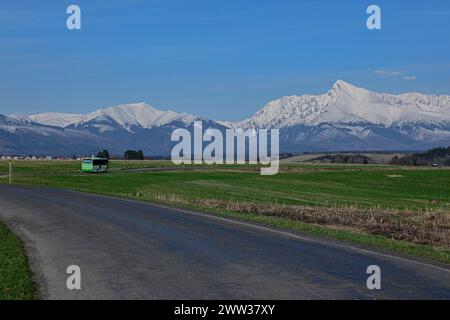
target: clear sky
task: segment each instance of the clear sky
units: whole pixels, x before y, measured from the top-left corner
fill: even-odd
[[[70,0],[1,0],[0,7],[0,114],[22,113],[27,114],[50,111],[82,113],[117,104],[143,101],[161,109],[194,113],[218,120],[238,120],[251,115],[268,101],[286,95],[326,92],[338,78],[372,90],[396,93],[407,91],[442,94],[450,94],[450,0],[331,1],[317,0]],[[382,30],[371,31],[366,28],[366,10],[369,4],[378,4],[382,10]],[[66,27],[66,7],[71,4],[80,5],[82,12],[82,29],[70,31]]]

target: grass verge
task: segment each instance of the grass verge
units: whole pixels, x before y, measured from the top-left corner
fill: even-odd
[[[230,213],[220,213],[224,216],[232,216],[244,221],[266,225],[286,230],[314,235],[323,238],[342,241],[359,245],[365,248],[372,248],[384,252],[390,252],[413,258],[419,258],[431,262],[437,262],[443,264],[450,265],[450,250],[429,245],[414,244],[409,242],[390,239],[383,236],[366,234],[355,231],[346,230],[325,226],[311,224],[280,217],[272,217],[254,214]]]
[[[0,300],[28,300],[36,298],[36,291],[35,286],[32,280],[31,273],[22,243],[18,237],[12,233],[4,223],[0,222]]]

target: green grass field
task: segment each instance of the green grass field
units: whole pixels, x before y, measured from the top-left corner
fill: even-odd
[[[35,290],[31,277],[23,247],[20,241],[4,224],[0,222],[0,300],[13,300],[32,299],[34,298]]]
[[[95,175],[84,174],[79,172],[80,163],[73,161],[34,162],[22,161],[14,163],[14,183],[20,184],[52,186],[117,195],[127,195],[151,198],[156,195],[175,196],[188,200],[199,199],[211,199],[299,205],[376,208],[389,209],[426,210],[432,209],[450,210],[450,170],[439,169],[415,170],[407,168],[381,166],[335,165],[285,165],[283,172],[274,176],[260,176],[255,169],[248,172],[232,171],[240,166],[221,166],[216,170],[193,171],[129,172],[123,170],[172,166],[171,162],[138,162],[112,161],[111,173]],[[0,162],[0,182],[7,183],[8,168],[6,162]]]
[[[112,161],[110,173],[93,175],[80,173],[80,163],[76,161],[17,161],[13,163],[14,169],[13,180],[14,184],[47,186],[99,193],[193,208],[217,214],[233,215],[239,218],[344,239],[355,242],[389,248],[395,251],[418,255],[450,263],[449,231],[450,227],[450,170],[431,168],[412,168],[377,165],[300,164],[282,164],[281,172],[274,176],[260,176],[257,166],[202,166],[195,169],[185,165],[184,170],[170,171],[173,163],[166,161]],[[364,215],[371,216],[381,216],[378,221],[390,222],[382,232],[373,225],[364,224]],[[0,183],[8,183],[8,163],[0,160]],[[325,219],[315,221],[312,217],[305,218],[304,207],[313,209]],[[397,235],[393,230],[409,228],[418,234]],[[343,219],[336,219],[336,214],[342,215]],[[359,224],[353,223],[356,217],[360,220]],[[326,214],[332,215],[333,219],[327,219]]]

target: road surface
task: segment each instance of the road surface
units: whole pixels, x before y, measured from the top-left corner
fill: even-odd
[[[134,201],[62,190],[0,185],[0,218],[9,224],[24,240],[32,267],[43,299],[389,299],[450,298],[450,272],[442,268],[404,259],[270,229],[197,213]],[[81,290],[68,290],[66,269],[70,264],[81,267]],[[381,290],[369,290],[366,285],[368,265],[378,265],[381,269]]]

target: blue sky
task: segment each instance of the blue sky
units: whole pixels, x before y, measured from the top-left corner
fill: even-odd
[[[336,80],[340,79],[377,91],[397,93],[407,91],[441,94],[450,94],[450,4],[448,0],[414,1],[394,0],[385,1],[265,0],[112,0],[34,1],[1,0],[0,8],[0,114],[22,113],[27,114],[47,111],[84,113],[115,104],[144,101],[162,109],[195,113],[215,119],[240,120],[254,113],[268,101],[286,95],[309,93],[316,94],[326,92]],[[369,4],[378,4],[382,10],[382,30],[372,32],[366,28],[366,10]],[[71,4],[80,5],[82,12],[82,31],[66,30],[66,7]]]

